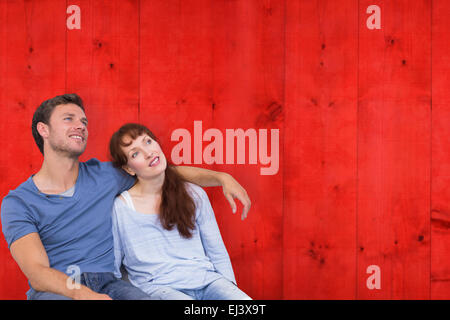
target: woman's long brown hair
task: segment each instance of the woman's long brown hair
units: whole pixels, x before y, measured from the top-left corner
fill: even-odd
[[[165,177],[162,189],[162,196],[159,216],[160,222],[164,229],[171,230],[176,226],[181,236],[185,238],[191,238],[195,225],[195,212],[196,208],[195,203],[186,188],[186,182],[175,170],[168,162],[165,172]],[[132,143],[125,144],[122,139],[126,136],[135,139],[145,133],[154,140],[159,143],[159,141],[153,133],[146,127],[140,124],[133,123],[129,123],[122,126],[119,130],[115,132],[111,138],[109,147],[112,164],[117,168],[122,168],[128,161],[126,156],[122,149]]]

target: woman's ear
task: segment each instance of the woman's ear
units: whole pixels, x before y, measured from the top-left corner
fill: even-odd
[[[122,169],[126,171],[126,172],[132,176],[135,176],[135,172],[130,168],[126,165],[122,166]]]

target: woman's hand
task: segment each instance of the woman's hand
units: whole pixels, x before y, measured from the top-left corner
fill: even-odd
[[[241,217],[243,221],[247,216],[251,206],[251,202],[245,189],[230,175],[222,172],[220,177],[220,181],[223,188],[223,192],[230,205],[232,209],[233,213],[236,213],[237,208],[236,204],[234,200],[236,197],[243,205],[243,211]]]

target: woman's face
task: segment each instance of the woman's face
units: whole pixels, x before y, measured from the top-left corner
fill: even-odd
[[[131,142],[131,143],[128,147],[121,147],[128,160],[127,164],[123,167],[125,171],[132,175],[136,174],[140,178],[152,178],[164,173],[167,166],[166,158],[158,143],[145,133],[133,140],[130,136],[125,136],[122,141],[127,144]]]

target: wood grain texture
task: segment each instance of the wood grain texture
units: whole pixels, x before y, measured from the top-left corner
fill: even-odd
[[[433,1],[432,10],[432,80],[432,103],[433,107],[432,114],[432,172],[431,213],[431,299],[449,299],[450,295],[450,197],[450,130],[449,126],[450,120],[450,98],[449,94],[450,80],[450,57],[448,53],[450,22],[449,18],[450,4],[447,0]]]
[[[32,115],[39,103],[58,94],[78,92],[84,100],[89,121],[89,143],[81,161],[94,157],[107,161],[108,141],[113,131],[126,122],[137,121],[147,125],[160,139],[167,158],[176,143],[169,138],[177,128],[186,128],[193,137],[194,121],[202,121],[202,129],[216,128],[225,136],[226,129],[279,129],[280,167],[276,176],[260,175],[261,163],[250,165],[247,145],[245,164],[205,164],[203,157],[197,166],[230,173],[245,187],[253,203],[247,220],[240,221],[241,204],[234,216],[220,188],[206,188],[231,259],[239,286],[256,299],[450,299],[450,160],[449,35],[450,5],[447,0],[216,0],[123,0],[76,1],[81,10],[81,30],[67,30],[66,24],[68,0],[0,1],[0,150],[0,198],[16,187],[39,169],[42,158],[31,136],[30,127]],[[2,239],[0,243],[0,299],[25,299],[27,282]],[[369,30],[366,25],[369,5],[378,5],[381,10],[381,30]],[[366,269],[371,265],[380,266],[381,289],[368,290]],[[210,143],[204,140],[203,149]]]
[[[214,30],[213,49],[213,94],[214,106],[212,114],[212,126],[224,132],[228,129],[258,130],[266,128],[270,133],[272,129],[280,130],[280,165],[283,161],[282,149],[284,116],[284,21],[285,7],[281,1],[255,1],[217,2],[213,9]],[[262,163],[249,165],[249,148],[247,144],[246,151],[246,164],[224,165],[215,165],[216,170],[228,172],[237,178],[246,189],[252,201],[252,207],[247,220],[241,223],[237,216],[231,215],[229,207],[219,190],[213,190],[213,198],[223,222],[222,232],[226,241],[240,286],[254,299],[281,299],[282,295],[283,272],[282,267],[284,253],[282,249],[283,231],[282,219],[283,211],[283,170],[281,164],[277,175],[261,175]],[[235,158],[237,153],[243,151],[236,149]],[[258,136],[258,143],[262,142]]]
[[[378,1],[384,17],[381,31],[360,28],[359,44],[358,123],[358,283],[357,299],[428,299],[430,294],[430,178],[431,97],[430,1]],[[366,271],[369,265],[378,265],[381,271],[381,289],[369,290],[366,285],[366,280],[369,276]],[[361,10],[359,26],[364,26],[368,16]],[[360,7],[365,8],[371,5],[370,1],[360,1]]]
[[[0,166],[0,195],[2,199],[10,190],[15,188],[39,168],[42,160],[41,155],[33,140],[31,133],[31,119],[36,108],[43,100],[64,92],[65,74],[64,70],[65,64],[64,50],[65,30],[57,25],[65,24],[65,16],[57,13],[65,11],[65,1],[2,1],[0,5],[1,29],[0,50],[1,54],[0,77],[1,116],[0,127],[2,158]],[[0,269],[0,298],[7,299],[26,299],[25,293],[28,287],[26,279],[21,272],[10,254],[5,241],[1,241],[0,250],[2,265]]]
[[[273,119],[267,119],[267,114],[282,103],[283,89],[283,39],[279,36],[283,31],[283,3],[276,3],[269,8],[259,1],[234,2],[186,1],[157,1],[141,3],[141,100],[140,119],[157,133],[163,142],[166,156],[170,156],[170,150],[177,142],[170,141],[170,132],[178,128],[186,128],[193,134],[194,121],[201,120],[203,131],[212,128],[220,130],[225,140],[226,129],[241,129],[278,128],[281,123],[279,115]],[[199,166],[227,172],[238,178],[239,182],[246,188],[254,204],[249,219],[244,222],[239,220],[242,207],[238,205],[238,215],[232,215],[231,210],[220,189],[207,189],[226,245],[234,267],[239,286],[251,296],[257,298],[282,298],[281,287],[281,222],[282,208],[279,203],[282,196],[281,175],[264,177],[259,175],[259,167],[255,165],[227,165],[215,164],[207,167],[202,159],[200,164],[192,164]],[[204,141],[203,148],[210,143]],[[274,189],[268,195],[267,189]],[[161,12],[168,13],[162,17]]]
[[[138,121],[139,91],[139,1],[123,1],[115,0],[93,1],[83,0],[77,3],[81,9],[81,16],[82,25],[80,30],[67,30],[66,53],[67,93],[76,92],[81,96],[85,104],[86,114],[89,121],[89,144],[80,160],[86,160],[94,157],[104,161],[108,160],[108,143],[112,133],[125,123]]]
[[[286,24],[286,95],[284,210],[284,297],[292,299],[353,299],[355,295],[355,282],[356,170],[356,136],[357,32],[358,28],[356,16],[357,6],[356,1],[288,1]]]

